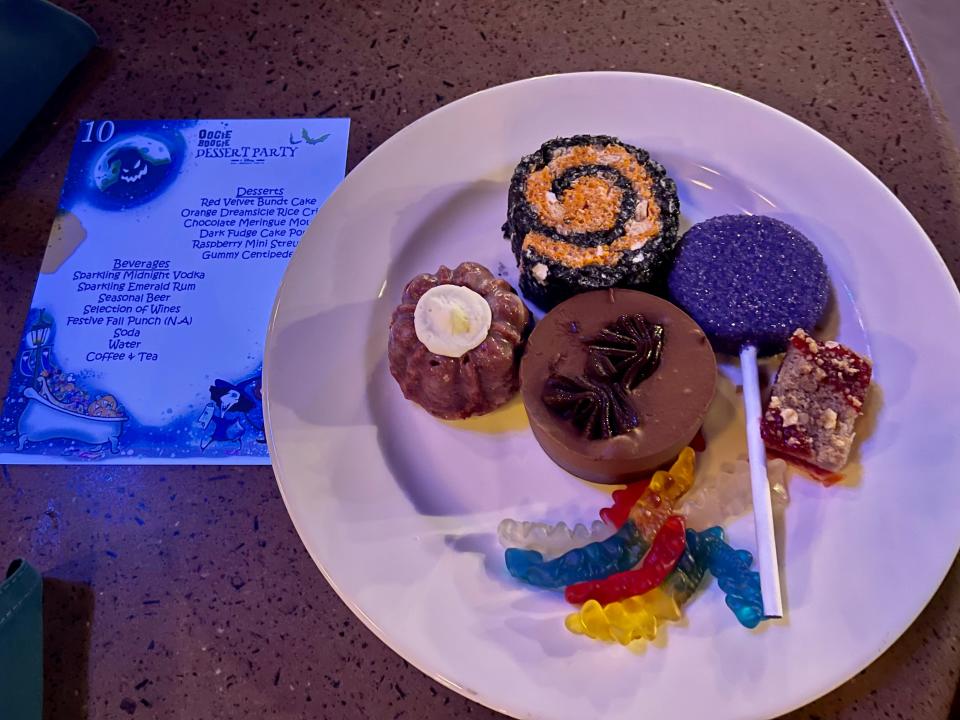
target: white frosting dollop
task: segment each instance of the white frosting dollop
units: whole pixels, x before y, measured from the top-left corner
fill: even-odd
[[[433,287],[422,295],[417,304],[414,314],[414,326],[417,337],[430,352],[448,357],[460,357],[479,345],[485,340],[491,326],[492,318],[490,306],[482,296],[467,287],[446,284]]]

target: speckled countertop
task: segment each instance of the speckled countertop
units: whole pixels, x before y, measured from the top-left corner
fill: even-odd
[[[960,275],[960,179],[955,150],[946,144],[883,1],[815,0],[797,4],[764,0],[513,2],[383,0],[379,3],[297,2],[99,0],[62,3],[94,24],[102,47],[72,76],[10,156],[0,162],[0,382],[4,383],[29,302],[79,117],[233,117],[349,115],[352,120],[349,167],[399,129],[442,104],[495,84],[544,73],[609,68],[681,75],[743,92],[803,120],[850,151],[894,190],[930,234],[955,276]],[[429,718],[497,716],[427,679],[375,639],[339,601],[310,560],[294,531],[268,468],[41,468],[8,466],[0,474],[0,560],[26,555],[46,574],[47,718],[77,720],[113,718]],[[855,679],[789,718],[902,718],[940,720],[948,717],[960,668],[960,573],[956,565],[928,608],[891,650]]]

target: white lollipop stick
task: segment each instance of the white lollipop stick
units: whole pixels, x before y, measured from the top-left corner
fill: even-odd
[[[743,393],[746,421],[746,429],[756,536],[758,571],[760,579],[764,616],[778,618],[783,616],[780,581],[772,505],[766,469],[766,454],[760,431],[761,409],[756,347],[747,345],[741,349],[740,358],[743,383]]]

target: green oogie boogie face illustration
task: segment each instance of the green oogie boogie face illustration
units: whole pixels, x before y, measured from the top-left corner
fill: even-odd
[[[95,203],[110,208],[127,208],[145,203],[160,194],[171,182],[180,163],[182,153],[175,143],[156,137],[144,135],[134,135],[119,140],[105,149],[98,158],[92,170],[94,189],[91,198]]]

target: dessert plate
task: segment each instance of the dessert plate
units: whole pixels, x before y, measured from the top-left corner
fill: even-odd
[[[836,687],[870,663],[907,629],[941,583],[960,545],[957,429],[960,425],[960,304],[956,288],[927,236],[893,194],[851,156],[812,129],[763,104],[718,88],[671,77],[607,72],[542,77],[493,88],[448,105],[403,129],[358,165],[319,212],[303,237],[279,290],[267,343],[265,370],[269,445],[279,486],[291,518],[317,566],[350,609],[383,641],[425,673],[467,697],[518,718],[568,719],[657,717],[765,718],[786,712]],[[787,618],[748,632],[735,621],[713,581],[688,604],[683,623],[669,624],[652,645],[609,646],[567,633],[563,596],[522,587],[506,574],[495,534],[499,519],[590,521],[609,500],[609,489],[579,481],[552,464],[534,440],[518,400],[488,416],[460,422],[440,422],[403,398],[386,367],[387,326],[405,282],[416,274],[474,259],[516,281],[513,259],[501,233],[510,173],[519,159],[550,137],[605,133],[648,149],[678,183],[684,226],[713,215],[737,212],[768,213],[800,229],[821,248],[828,264],[835,296],[823,337],[833,337],[874,358],[876,379],[846,482],[827,488],[797,475],[789,480],[792,499],[778,528]],[[727,365],[706,423],[705,471],[745,451],[735,366]],[[728,528],[732,545],[753,549],[752,519],[747,515]]]

